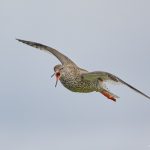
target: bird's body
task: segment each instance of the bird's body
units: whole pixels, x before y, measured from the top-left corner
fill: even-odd
[[[122,80],[116,76],[111,74],[110,73],[101,71],[89,72],[86,70],[79,67],[70,59],[66,56],[55,49],[52,48],[41,44],[39,43],[28,41],[17,39],[17,40],[21,42],[39,49],[47,51],[51,53],[55,56],[60,60],[61,64],[55,66],[54,69],[55,73],[54,74],[56,77],[56,86],[59,79],[60,81],[63,85],[65,87],[69,90],[74,92],[87,93],[96,91],[101,93],[109,99],[116,101],[116,98],[120,98],[118,96],[110,92],[107,88],[105,84],[106,81],[111,81],[117,83],[121,83],[127,86],[137,92],[150,99],[150,97],[145,94],[127,83]]]
[[[96,86],[97,82],[95,81],[92,82],[87,80],[83,80],[81,76],[81,72],[80,69],[73,66],[68,66],[64,67],[68,69],[63,70],[65,71],[60,78],[60,81],[64,86],[65,87],[69,90],[75,92],[86,93],[96,91],[97,86],[96,88]]]

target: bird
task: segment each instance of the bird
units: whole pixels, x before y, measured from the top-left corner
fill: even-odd
[[[15,39],[18,40],[18,41],[38,49],[46,51],[54,55],[60,62],[60,64],[55,65],[54,68],[54,73],[51,77],[55,76],[56,77],[56,81],[55,88],[57,85],[58,81],[60,81],[64,87],[73,92],[86,93],[95,92],[99,92],[110,100],[114,101],[115,102],[120,97],[115,94],[109,91],[109,90],[106,85],[107,82],[111,81],[111,83],[119,83],[125,85],[131,89],[149,99],[150,99],[150,96],[147,95],[131,85],[124,81],[118,77],[108,72],[102,71],[91,71],[93,72],[88,71],[85,69],[80,68],[78,65],[65,55],[57,50],[48,46],[35,42],[19,39]]]

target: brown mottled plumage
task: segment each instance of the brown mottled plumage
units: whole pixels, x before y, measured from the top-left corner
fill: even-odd
[[[58,81],[58,80],[68,89],[74,92],[78,92],[85,93],[96,91],[101,93],[109,99],[116,101],[116,98],[120,98],[118,96],[110,92],[107,88],[105,84],[105,81],[112,81],[116,83],[121,83],[125,85],[144,96],[150,99],[150,97],[132,86],[122,80],[116,76],[111,74],[110,73],[101,71],[89,72],[88,71],[78,67],[73,61],[66,56],[55,49],[39,43],[17,39],[18,41],[34,47],[49,52],[59,59],[59,62],[60,60],[61,64],[55,66],[54,69],[55,73],[54,74],[56,77],[56,86]]]

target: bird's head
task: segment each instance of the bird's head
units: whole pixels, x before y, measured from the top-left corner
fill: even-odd
[[[59,79],[60,81],[60,77],[61,78],[64,66],[60,64],[59,64],[55,66],[54,69],[54,74],[50,77],[53,77],[55,74],[56,80],[55,88],[57,85]]]

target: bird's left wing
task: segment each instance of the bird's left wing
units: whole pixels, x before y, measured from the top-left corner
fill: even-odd
[[[70,64],[71,66],[71,64],[76,66],[76,65],[73,61],[63,54],[59,52],[59,51],[55,49],[39,43],[35,42],[29,41],[18,39],[15,40],[19,40],[18,41],[31,46],[37,48],[48,52],[52,54],[56,57],[57,57],[58,60],[63,64]]]
[[[124,81],[116,76],[107,72],[100,71],[96,71],[94,72],[90,72],[81,74],[82,79],[87,80],[91,80],[89,81],[93,80],[108,81],[113,81],[115,83],[121,83],[127,86],[133,90],[146,97],[149,99],[150,99],[150,96],[147,95],[142,92],[129,84]]]

